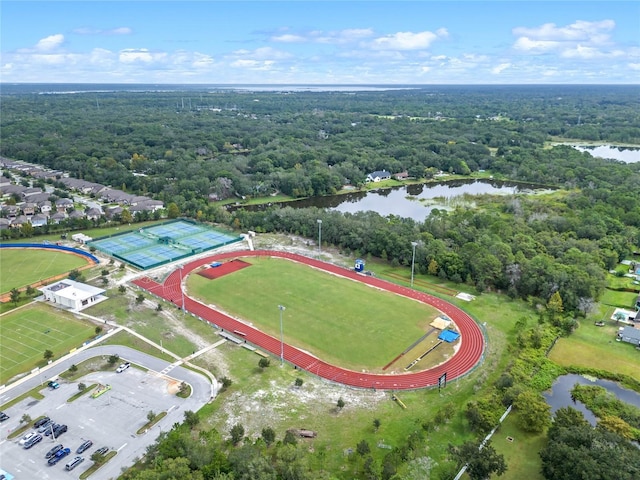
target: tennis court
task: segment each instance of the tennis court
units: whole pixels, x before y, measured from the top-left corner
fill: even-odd
[[[87,244],[102,252],[143,270],[155,267],[242,240],[239,236],[212,228],[206,225],[186,220],[175,220],[158,224],[134,231],[96,239]]]

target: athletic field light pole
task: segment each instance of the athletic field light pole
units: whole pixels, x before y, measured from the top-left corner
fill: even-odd
[[[283,366],[284,362],[284,352],[283,331],[283,312],[286,308],[282,305],[278,305],[278,306],[280,313],[280,325],[281,355],[280,353],[281,361],[281,366]]]
[[[414,278],[415,255],[415,253],[417,244],[419,243],[415,242],[411,242],[412,247],[413,251],[412,256],[411,275],[411,288],[413,288]]]
[[[318,258],[320,258],[321,252],[321,238],[322,224],[322,220],[320,219],[317,220],[318,226],[318,235],[319,239],[318,246]]]

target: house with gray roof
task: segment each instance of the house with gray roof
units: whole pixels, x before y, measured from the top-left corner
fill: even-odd
[[[41,227],[46,226],[48,222],[48,218],[46,215],[42,214],[36,214],[31,217],[31,225],[34,227]]]
[[[387,170],[383,170],[379,171],[375,171],[367,175],[366,180],[368,182],[376,182],[376,183],[381,181],[391,179],[391,173],[386,171]]]
[[[54,224],[58,224],[62,221],[66,220],[67,217],[66,212],[56,212],[50,216],[50,222]]]
[[[640,346],[640,329],[629,326],[621,327],[618,333],[618,339],[624,342],[634,344],[632,345]]]

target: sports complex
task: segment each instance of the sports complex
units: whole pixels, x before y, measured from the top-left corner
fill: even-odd
[[[160,283],[146,276],[133,281],[135,285],[181,308],[220,329],[223,336],[238,343],[251,345],[279,357],[295,367],[327,380],[357,388],[381,390],[406,390],[437,386],[443,377],[452,380],[467,374],[481,361],[484,352],[485,340],[480,327],[468,314],[456,306],[437,297],[345,268],[297,254],[286,252],[263,250],[252,251],[247,250],[216,254],[194,260],[173,271]],[[213,279],[232,274],[245,267],[242,260],[260,257],[289,261],[375,288],[382,292],[386,292],[417,301],[434,308],[444,317],[451,319],[457,331],[453,339],[459,343],[455,352],[449,359],[429,369],[387,374],[348,369],[324,360],[297,346],[285,343],[275,335],[270,335],[250,323],[238,319],[192,297],[184,291],[183,281],[191,272],[200,273],[206,271],[207,278]],[[349,334],[358,334],[358,326],[349,326],[350,330]],[[405,352],[399,351],[395,360]]]

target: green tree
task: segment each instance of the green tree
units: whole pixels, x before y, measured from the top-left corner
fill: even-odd
[[[337,402],[336,407],[337,405],[338,410],[342,410],[344,408],[345,404],[345,402],[342,397],[340,397]]]
[[[276,435],[274,429],[270,427],[266,427],[262,429],[261,436],[267,446],[269,446],[275,441]]]
[[[292,431],[290,430],[285,431],[285,435],[283,440],[283,444],[288,445],[296,445],[297,443],[297,438],[296,434]]]
[[[10,296],[11,302],[15,305],[17,305],[21,295],[21,292],[16,288],[12,288],[10,292]]]
[[[243,439],[245,431],[244,427],[240,424],[235,424],[231,429],[230,433],[231,437],[231,441],[233,445],[236,445]]]
[[[299,377],[297,377],[295,381],[295,386],[297,387],[301,387],[303,384],[303,379]]]
[[[142,304],[144,302],[145,298],[145,296],[141,293],[139,293],[136,297],[136,303],[138,304]]]
[[[262,357],[263,358],[260,358],[258,365],[261,370],[263,370],[268,367],[270,366],[270,359]]]
[[[77,372],[78,368],[76,364],[71,364],[69,368],[69,372],[73,373]]]
[[[99,326],[96,326],[94,330],[95,334],[96,335],[100,335],[102,333],[103,329],[103,327],[98,325]]]
[[[147,417],[146,417],[149,422],[153,422],[155,419],[157,415],[154,411],[150,410],[147,414]]]
[[[133,217],[128,209],[123,209],[120,216],[122,225],[123,224],[129,224],[133,221]]]
[[[517,412],[517,424],[525,431],[533,433],[539,433],[549,426],[551,422],[550,407],[540,395],[531,391],[524,391],[517,396],[514,406]]]
[[[365,440],[361,440],[357,445],[356,450],[359,455],[363,457],[369,454],[371,451],[369,443]]]
[[[46,349],[43,354],[43,358],[47,361],[51,360],[53,358],[54,354],[50,349]]]
[[[192,429],[199,424],[200,420],[200,418],[197,413],[190,410],[188,410],[184,412],[184,423],[191,429]]]
[[[457,462],[459,467],[467,464],[467,474],[471,480],[484,480],[493,474],[500,476],[506,472],[507,468],[503,455],[497,453],[488,440],[480,450],[478,443],[469,440],[460,446],[454,446],[449,443],[449,452]]]
[[[115,365],[119,360],[119,355],[115,354],[113,354],[108,357],[107,361],[109,365]]]
[[[377,418],[376,417],[373,421],[374,431],[378,431],[381,425],[381,421]]]
[[[119,293],[124,294],[126,291],[126,287],[124,285],[120,285],[118,288]]]
[[[31,423],[32,419],[29,414],[25,414],[27,413],[23,414],[20,420],[20,423],[22,423],[26,424]]]
[[[171,219],[179,218],[180,214],[180,210],[176,203],[174,202],[170,202],[167,206],[167,217]]]
[[[87,389],[86,384],[81,382],[81,383],[78,384],[78,390],[81,392]]]

